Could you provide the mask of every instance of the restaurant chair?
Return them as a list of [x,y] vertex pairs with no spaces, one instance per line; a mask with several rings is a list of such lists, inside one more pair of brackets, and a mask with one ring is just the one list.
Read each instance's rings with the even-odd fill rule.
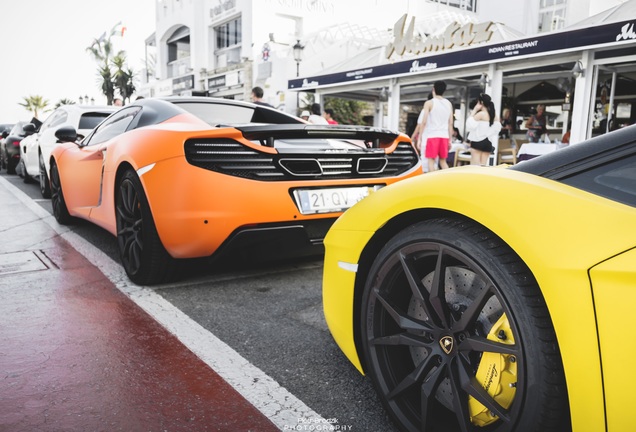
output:
[[465,165],[469,165],[471,162],[471,155],[469,151],[456,151],[455,154],[454,164],[453,166],[455,167]]
[[512,145],[512,141],[509,139],[499,139],[498,143],[497,154],[497,163],[500,164],[504,163],[513,165],[517,163],[517,147]]

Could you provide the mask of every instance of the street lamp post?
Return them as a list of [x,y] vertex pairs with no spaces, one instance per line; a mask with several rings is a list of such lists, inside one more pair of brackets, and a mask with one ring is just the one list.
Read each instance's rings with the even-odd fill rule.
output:
[[[300,43],[300,40],[297,40],[296,44],[293,45],[293,53],[294,59],[296,62],[297,69],[296,73],[297,79],[299,76],[299,67],[301,60],[302,62],[303,51],[305,47]],[[299,104],[299,92],[297,92],[297,110],[298,112],[300,107]]]
[[297,77],[299,77],[299,67],[301,60],[302,62],[303,51],[305,47],[301,45],[300,40],[297,40],[296,44],[293,45],[293,52],[294,60],[296,61],[297,69]]

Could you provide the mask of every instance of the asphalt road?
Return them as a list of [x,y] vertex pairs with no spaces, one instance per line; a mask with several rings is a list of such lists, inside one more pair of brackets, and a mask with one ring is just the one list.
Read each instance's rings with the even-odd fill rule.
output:
[[[361,376],[338,349],[327,328],[323,317],[321,295],[322,257],[316,257],[282,262],[253,262],[219,266],[204,261],[193,263],[188,272],[180,282],[154,287],[156,292],[272,378],[325,419],[335,419],[344,430],[359,431],[391,431],[396,430],[386,415],[368,378]],[[100,228],[84,222],[78,222],[72,229],[118,263],[115,238]],[[50,201],[42,199],[37,184],[25,184],[19,176],[0,174],[48,211],[52,211]]]

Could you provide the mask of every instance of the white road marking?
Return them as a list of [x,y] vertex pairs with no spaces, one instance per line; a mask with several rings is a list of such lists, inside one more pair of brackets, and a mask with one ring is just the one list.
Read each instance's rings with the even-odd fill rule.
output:
[[5,179],[0,176],[0,182],[20,201],[75,249],[92,263],[121,291],[175,336],[189,349],[238,391],[247,400],[282,430],[294,430],[296,426],[311,424],[326,424],[324,419],[278,383],[244,358],[229,346],[189,317],[150,288],[136,285],[129,280],[122,266],[69,228],[58,224],[54,217],[20,190]]

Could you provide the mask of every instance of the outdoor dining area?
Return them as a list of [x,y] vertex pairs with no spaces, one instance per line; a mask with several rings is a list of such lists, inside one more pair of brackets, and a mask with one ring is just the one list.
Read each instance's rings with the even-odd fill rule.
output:
[[[511,165],[543,155],[553,152],[568,145],[557,142],[549,143],[542,142],[536,143],[532,143],[525,139],[513,139],[506,139],[500,138],[492,155],[493,165],[506,164]],[[469,143],[460,142],[458,143],[453,143],[449,153],[448,162],[449,166],[455,167],[470,164],[471,160],[470,149]]]

